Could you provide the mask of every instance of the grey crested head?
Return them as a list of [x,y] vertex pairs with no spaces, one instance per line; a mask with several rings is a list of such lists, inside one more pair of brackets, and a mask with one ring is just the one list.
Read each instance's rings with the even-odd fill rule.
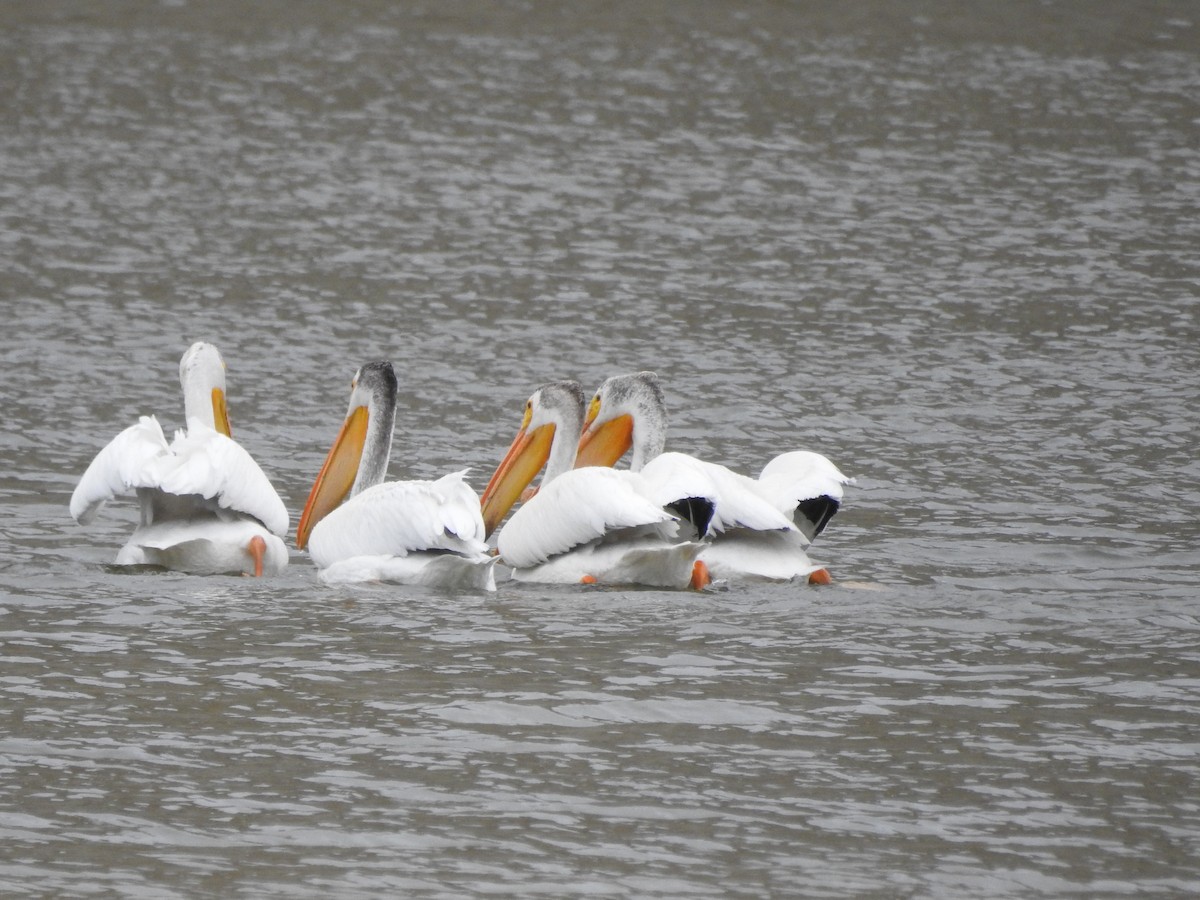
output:
[[638,471],[649,461],[661,453],[665,445],[667,417],[664,395],[656,373],[649,371],[613,376],[605,380],[597,391],[594,402],[600,405],[594,422],[603,423],[627,415],[631,417],[633,422],[631,469]]
[[652,416],[662,417],[665,413],[665,404],[664,395],[657,374],[651,370],[613,376],[605,380],[597,391],[601,404],[602,413],[612,416],[628,413],[634,413],[635,417]]
[[398,383],[392,364],[388,361],[378,361],[365,364],[356,373],[353,382],[355,393],[361,392],[372,398],[380,409],[390,407],[394,408],[396,402]]
[[584,401],[584,395],[581,384],[574,380],[560,380],[543,384],[535,392],[530,401],[548,413],[554,414],[560,426],[568,430],[573,429],[576,433],[582,428]]
[[572,380],[561,380],[542,384],[530,398],[527,409],[526,428],[531,431],[545,425],[552,425],[554,429],[552,442],[545,467],[542,484],[547,484],[574,466],[577,444],[583,426],[584,410],[584,394],[579,382]]
[[350,403],[350,412],[365,406],[369,415],[362,459],[351,495],[384,480],[389,460],[395,421],[398,383],[392,364],[388,361],[376,361],[364,365],[355,373]]

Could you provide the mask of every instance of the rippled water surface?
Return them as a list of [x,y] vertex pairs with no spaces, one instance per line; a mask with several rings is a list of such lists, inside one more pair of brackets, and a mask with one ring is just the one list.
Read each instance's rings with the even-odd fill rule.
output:
[[[9,896],[240,896],[1191,896],[1200,891],[1200,464],[1200,17],[1188,3],[865,3],[835,13],[821,4],[233,4],[7,2],[0,11],[0,278],[3,405],[0,588],[0,891]],[[361,362],[390,357],[402,378],[392,477],[428,477],[468,465],[479,489],[514,434],[525,398],[540,381],[655,368],[673,414],[668,444],[752,473],[781,449],[816,448],[858,480],[813,553],[835,576],[831,587],[735,584],[698,594],[506,586],[486,597],[380,586],[323,587],[303,553],[276,579],[199,578],[108,567],[135,520],[130,503],[114,504],[88,529],[69,520],[67,497],[95,451],[140,413],[182,425],[176,363],[189,342],[205,338],[226,356],[234,433],[270,473],[295,519],[344,412],[350,376]]]

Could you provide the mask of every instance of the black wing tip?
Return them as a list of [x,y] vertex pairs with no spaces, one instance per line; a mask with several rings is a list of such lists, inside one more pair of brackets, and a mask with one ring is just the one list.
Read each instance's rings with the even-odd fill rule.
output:
[[[827,495],[821,496],[800,501],[797,505],[796,512],[797,525],[801,527],[806,533],[811,529],[811,533],[807,535],[811,541],[821,534],[840,507],[839,501]],[[810,528],[804,528],[800,523],[801,516]]]
[[696,530],[698,538],[702,538],[706,535],[715,510],[715,503],[708,498],[698,497],[687,497],[668,503],[666,508],[675,514],[691,523]]

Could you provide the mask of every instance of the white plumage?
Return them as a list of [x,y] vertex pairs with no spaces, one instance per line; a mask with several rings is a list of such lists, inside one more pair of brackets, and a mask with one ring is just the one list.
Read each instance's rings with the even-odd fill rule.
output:
[[700,498],[712,502],[712,512],[707,531],[720,533],[739,528],[765,531],[791,528],[789,517],[759,493],[754,481],[723,466],[704,461],[690,455],[667,451],[656,456],[640,468],[640,474],[649,483],[652,494],[664,507],[686,498]]
[[313,530],[307,547],[325,582],[383,581],[490,590],[494,588],[493,564],[483,534],[478,496],[464,480],[465,470],[431,481],[386,482],[371,486],[328,514]]
[[[810,451],[790,451],[778,455],[766,464],[754,484],[759,494],[774,504],[782,512],[790,517],[810,542],[820,533],[843,499],[845,485],[853,484],[854,480],[845,476],[826,456]],[[823,510],[820,517],[814,519],[806,510],[806,504],[823,498],[833,502]]]

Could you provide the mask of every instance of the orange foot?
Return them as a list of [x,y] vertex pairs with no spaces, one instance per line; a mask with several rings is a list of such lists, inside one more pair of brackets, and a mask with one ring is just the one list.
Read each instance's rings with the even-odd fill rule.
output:
[[247,549],[249,554],[254,559],[254,573],[255,577],[261,577],[263,573],[263,561],[266,550],[266,543],[263,537],[259,535],[256,535],[250,539]]
[[692,589],[699,590],[711,584],[712,580],[708,567],[702,560],[696,560],[694,564],[690,581],[690,586]]
[[597,578],[593,575],[588,574],[581,577],[579,584],[593,584],[597,583]]
[[809,585],[828,585],[832,583],[831,575],[826,568],[819,568],[809,574],[808,579]]

